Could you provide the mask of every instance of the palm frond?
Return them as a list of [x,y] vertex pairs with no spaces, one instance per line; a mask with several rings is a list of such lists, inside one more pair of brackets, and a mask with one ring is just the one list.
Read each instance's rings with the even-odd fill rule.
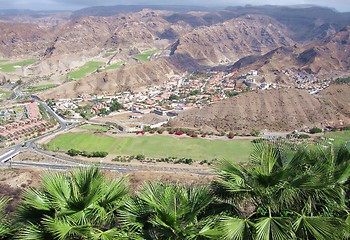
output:
[[253,223],[248,220],[250,219],[245,219],[230,217],[223,217],[220,222],[219,225],[219,229],[220,231],[223,235],[223,239],[230,240],[247,240],[252,239],[253,233]]
[[305,239],[310,239],[310,238],[322,240],[330,240],[343,239],[345,232],[345,222],[339,219],[333,217],[311,216],[300,216],[293,224],[293,228],[298,238]]
[[33,223],[27,223],[24,228],[21,229],[16,237],[16,239],[21,240],[45,240],[50,239],[53,237],[49,235],[42,227],[42,226],[31,224]]
[[263,218],[258,218],[255,224],[256,232],[256,238],[254,239],[261,240],[286,240],[295,239],[295,236],[292,230],[292,229],[289,218],[281,217],[267,217]]
[[91,236],[91,230],[92,232],[91,226],[87,225],[76,225],[74,222],[69,220],[69,218],[63,219],[57,219],[49,217],[45,217],[47,218],[43,219],[44,225],[49,232],[51,232],[54,237],[59,240],[69,239],[73,239],[77,237],[87,238]]

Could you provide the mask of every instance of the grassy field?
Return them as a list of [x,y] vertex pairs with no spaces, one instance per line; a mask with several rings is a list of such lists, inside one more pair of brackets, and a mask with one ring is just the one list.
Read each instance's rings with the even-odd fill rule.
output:
[[88,74],[93,72],[97,70],[103,63],[101,62],[95,61],[91,61],[86,63],[77,70],[69,73],[68,76],[70,79],[77,80],[87,75]]
[[8,91],[6,91],[0,90],[0,99],[7,99],[11,96],[12,92]]
[[13,63],[6,64],[2,65],[0,65],[0,71],[5,72],[12,72],[16,71],[16,66],[22,67],[25,66],[30,65],[36,62],[38,60],[36,59],[28,59],[30,60],[25,60]]
[[0,58],[0,63],[7,62],[9,60],[1,59]]
[[229,141],[223,140],[209,140],[197,138],[179,138],[171,136],[161,136],[157,135],[153,136],[125,137],[112,137],[87,133],[70,133],[61,135],[51,141],[48,145],[50,150],[54,150],[67,151],[72,148],[80,150],[93,151],[106,151],[111,154],[126,155],[133,155],[142,154],[148,157],[189,157],[196,160],[210,160],[215,158],[220,159],[233,159],[238,162],[247,160],[252,148],[252,142],[245,140],[233,140]]
[[350,142],[350,131],[339,131],[335,132],[327,132],[326,135],[327,138],[332,138],[334,139],[334,143],[337,144],[344,143],[348,141]]
[[56,84],[48,84],[44,85],[41,85],[37,86],[29,87],[24,91],[28,92],[32,92],[43,91],[48,89],[53,88],[57,86]]
[[108,66],[103,69],[104,70],[108,70],[117,69],[123,64],[125,64],[125,62],[117,62],[119,63],[115,63]]
[[140,54],[134,55],[133,57],[140,60],[141,61],[148,61],[150,60],[150,56],[151,56],[157,52],[159,51],[156,49],[152,49],[154,50],[149,50],[144,52]]
[[104,126],[98,125],[84,125],[79,127],[82,129],[89,130],[100,132],[107,132],[108,130],[108,128]]

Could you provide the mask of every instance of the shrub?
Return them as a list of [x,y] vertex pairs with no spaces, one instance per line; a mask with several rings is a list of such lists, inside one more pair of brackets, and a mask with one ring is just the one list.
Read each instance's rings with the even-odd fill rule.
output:
[[69,149],[67,153],[68,153],[68,155],[72,156],[76,156],[82,153],[78,150],[74,149]]
[[100,151],[95,151],[97,152],[92,152],[90,155],[93,157],[106,157],[108,154],[108,152]]
[[256,129],[252,129],[252,131],[250,133],[251,137],[252,136],[258,137],[260,135],[260,131],[259,131]]
[[145,160],[145,156],[141,154],[137,154],[139,155],[136,155],[135,159],[139,160],[140,161]]
[[309,132],[312,134],[321,133],[322,131],[322,129],[315,127],[313,128],[311,128]]
[[343,127],[342,126],[341,131],[349,131],[350,130],[350,126],[345,126],[347,127]]
[[163,129],[159,129],[157,132],[159,134],[161,134],[165,131]]
[[311,137],[307,134],[299,134],[298,137],[300,139],[307,139]]
[[228,137],[229,139],[233,139],[234,137],[234,133],[233,132],[229,132]]

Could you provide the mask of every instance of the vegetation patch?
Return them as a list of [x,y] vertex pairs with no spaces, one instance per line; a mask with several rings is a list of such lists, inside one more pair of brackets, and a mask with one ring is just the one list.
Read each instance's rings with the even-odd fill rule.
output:
[[29,87],[24,91],[28,92],[32,92],[43,91],[48,89],[53,88],[57,86],[56,84],[45,84],[47,85],[31,86]]
[[108,66],[103,69],[105,70],[110,70],[117,69],[124,64],[126,63],[124,62],[117,62],[119,63],[115,63]]
[[21,67],[27,66],[32,64],[36,62],[38,60],[36,59],[30,59],[28,60],[21,61],[13,63],[12,63],[1,65],[0,66],[0,71],[5,72],[12,72],[16,71],[16,68]]
[[108,131],[108,127],[103,126],[99,125],[83,125],[79,127],[82,129],[89,130],[99,132],[106,132]]
[[103,65],[103,62],[93,61],[91,61],[86,63],[77,70],[69,73],[68,76],[68,78],[75,80],[82,78],[88,74],[94,72]]
[[144,52],[140,54],[134,55],[133,57],[141,61],[147,62],[145,61],[150,61],[150,57],[157,52],[159,51],[156,49],[152,49],[154,50],[149,50]]
[[6,91],[0,90],[0,100],[6,99],[10,98],[10,97],[12,94],[12,92],[8,91]]
[[82,151],[86,150],[93,151],[105,151],[111,154],[126,155],[136,155],[141,154],[150,158],[174,157],[183,158],[191,158],[195,160],[214,159],[233,159],[238,162],[247,161],[248,157],[253,145],[250,141],[244,140],[227,141],[223,140],[210,140],[199,138],[179,138],[171,136],[154,136],[132,137],[121,137],[99,136],[91,133],[68,133],[57,137],[48,144],[48,148],[51,150],[67,151],[73,148]]
[[342,144],[346,142],[350,142],[350,130],[348,130],[346,131],[327,132],[326,134],[326,136],[328,139],[330,138],[334,139],[334,143],[337,144]]

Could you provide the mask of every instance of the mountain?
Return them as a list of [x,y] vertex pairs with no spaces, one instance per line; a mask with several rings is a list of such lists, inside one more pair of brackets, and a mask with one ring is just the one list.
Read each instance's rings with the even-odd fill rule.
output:
[[174,54],[187,54],[201,64],[216,65],[233,62],[248,55],[257,54],[262,54],[282,46],[291,46],[296,43],[288,37],[287,30],[284,26],[271,18],[264,16],[257,15],[245,16],[206,27],[200,27],[195,29],[191,32],[183,36],[179,39],[179,43]]
[[[237,68],[241,71],[256,69],[264,75],[267,81],[279,80],[290,85],[289,78],[282,72],[291,69],[303,69],[326,78],[331,78],[338,71],[348,72],[349,66],[349,13],[337,13],[332,9],[310,6],[300,8],[296,7],[265,6],[259,7],[248,6],[244,7],[230,7],[224,10],[215,11],[188,7],[175,11],[163,10],[167,7],[147,6],[151,8],[138,11],[142,6],[117,6],[118,11],[115,15],[98,13],[71,15],[60,12],[22,12],[8,13],[0,22],[0,54],[5,58],[13,60],[35,58],[40,60],[25,73],[48,76],[59,84],[65,82],[68,73],[77,69],[90,61],[98,61],[107,64],[121,62],[126,63],[125,67],[108,71],[109,81],[100,83],[98,79],[103,79],[105,72],[100,73],[96,72],[74,83],[63,83],[70,87],[58,87],[54,96],[75,94],[69,89],[81,89],[75,95],[84,91],[88,94],[96,94],[107,91],[112,93],[120,89],[139,87],[143,85],[162,83],[172,73],[184,74],[204,70]],[[140,62],[135,55],[150,50],[158,52],[150,58],[151,62]],[[25,23],[16,23],[22,16]],[[40,20],[35,20],[36,13]],[[57,20],[49,21],[50,17]]]
[[51,33],[45,27],[41,27],[35,24],[18,23],[0,22],[0,27],[1,31],[0,36],[0,52],[2,55],[9,56],[27,55],[34,56],[45,51],[45,47],[47,43],[52,37]]
[[255,14],[259,14],[269,16],[273,18],[285,26],[294,34],[289,37],[296,41],[306,41],[318,39],[323,39],[330,36],[350,23],[350,13],[340,13],[330,8],[314,6],[306,6],[302,5],[290,6],[274,6],[270,5],[262,6],[248,6],[242,7],[227,7],[226,10],[231,12],[237,16]]
[[229,68],[234,69],[259,69],[261,72],[266,74],[270,72],[282,72],[291,68],[308,70],[306,71],[316,74],[321,77],[328,78],[332,77],[332,73],[341,72],[348,72],[350,69],[350,25],[342,29],[326,41],[320,42],[315,42],[311,44],[288,47],[279,47],[263,55],[250,55],[243,58],[238,61]]
[[319,96],[312,95],[303,90],[299,90],[291,88],[285,89],[275,89],[258,92],[252,92],[238,95],[202,108],[203,109],[193,109],[186,111],[180,113],[173,123],[174,127],[185,127],[205,129],[214,129],[218,131],[239,131],[248,132],[254,128],[260,130],[267,129],[271,131],[288,131],[303,128],[310,128],[314,126],[337,125],[340,121],[349,122],[350,118],[350,107],[349,100],[350,85],[333,85]]
[[97,6],[85,8],[78,10],[73,13],[72,18],[78,18],[86,16],[110,16],[115,15],[119,13],[129,13],[142,11],[144,9],[159,10],[177,12],[183,12],[200,11],[207,12],[217,10],[221,8],[214,8],[214,9],[206,7],[200,6],[193,6],[171,5],[116,5],[114,6]]
[[[107,92],[112,93],[123,88],[134,89],[134,88],[151,84],[160,83],[167,79],[167,75],[174,72],[181,74],[198,70],[208,70],[213,66],[215,66],[236,60],[246,55],[257,53],[266,52],[281,45],[289,46],[295,43],[284,34],[285,29],[271,18],[260,16],[253,16],[251,17],[242,17],[235,20],[230,20],[223,23],[210,26],[197,28],[193,30],[183,27],[177,26],[178,34],[186,31],[190,32],[180,37],[172,47],[171,56],[167,57],[163,57],[151,62],[141,63],[119,69],[112,72],[108,73],[110,81],[106,82],[98,81],[104,77],[103,73],[95,75],[91,77],[83,79],[75,83],[71,83],[66,87],[61,87],[47,92],[46,96],[58,95],[71,96],[78,96],[85,91],[85,94],[97,94],[103,92]],[[168,27],[176,28],[168,23],[153,17],[147,17],[141,22],[131,20],[135,14],[129,16],[128,21],[119,21],[119,23],[124,23],[117,26],[112,38],[107,41],[108,48],[113,47],[127,46],[134,42],[133,46],[141,48],[146,46],[150,47],[154,44],[157,33]],[[74,40],[71,45],[65,44],[62,46],[70,46],[72,49],[84,49],[75,47],[75,44],[83,44]],[[97,46],[98,42],[92,41],[92,46],[86,46],[90,51],[93,45]],[[154,25],[152,29],[148,27],[150,23]],[[66,35],[70,32],[66,30]],[[70,51],[74,55],[74,50]],[[73,88],[75,91],[68,90]]]

